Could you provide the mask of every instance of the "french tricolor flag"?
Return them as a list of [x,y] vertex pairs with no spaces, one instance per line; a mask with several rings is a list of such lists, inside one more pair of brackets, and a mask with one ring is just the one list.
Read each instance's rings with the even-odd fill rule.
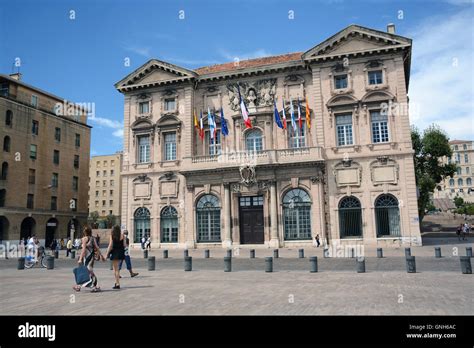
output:
[[240,106],[245,125],[246,125],[246,128],[252,128],[252,126],[249,118],[249,114],[247,108],[243,99],[240,92],[240,87],[238,87],[239,96],[240,102]]

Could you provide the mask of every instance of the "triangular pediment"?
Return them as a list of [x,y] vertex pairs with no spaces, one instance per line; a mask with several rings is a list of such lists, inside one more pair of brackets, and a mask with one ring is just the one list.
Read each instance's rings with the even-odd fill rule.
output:
[[401,36],[363,27],[356,25],[351,25],[304,53],[302,59],[310,59],[320,57],[343,56],[354,53],[368,52],[398,47],[407,47],[411,46],[411,39],[406,38]]
[[152,59],[115,84],[116,89],[127,86],[159,82],[170,81],[177,79],[188,77],[194,77],[198,75],[195,72],[166,62],[155,59]]

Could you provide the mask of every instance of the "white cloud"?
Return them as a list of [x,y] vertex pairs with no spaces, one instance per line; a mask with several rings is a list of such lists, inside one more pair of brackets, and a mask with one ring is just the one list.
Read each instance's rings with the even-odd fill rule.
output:
[[112,134],[117,137],[122,138],[124,133],[124,131],[122,127],[121,129],[119,129],[115,130]]
[[123,124],[120,122],[116,120],[112,120],[107,118],[99,117],[89,117],[89,120],[94,123],[100,126],[112,129],[114,130],[112,133],[113,136],[121,138],[123,137]]
[[472,11],[463,11],[450,16],[432,18],[423,22],[411,33],[406,36],[413,38],[412,70],[409,94],[412,107],[420,111],[420,115],[412,115],[411,121],[420,129],[424,129],[431,124],[438,124],[447,131],[451,139],[462,139],[469,140],[474,138],[474,84],[473,59]]
[[264,49],[258,49],[256,50],[251,52],[243,53],[232,52],[232,53],[225,50],[219,50],[219,54],[223,57],[228,61],[234,61],[234,59],[243,60],[251,59],[268,56],[272,56],[273,54],[269,52]]
[[150,58],[151,56],[151,49],[150,47],[142,46],[124,46],[123,48],[128,51],[132,52],[138,55],[142,56],[146,58]]

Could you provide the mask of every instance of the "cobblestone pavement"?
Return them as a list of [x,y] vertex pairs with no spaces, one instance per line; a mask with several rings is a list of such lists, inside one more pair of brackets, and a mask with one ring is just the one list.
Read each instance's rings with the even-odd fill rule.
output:
[[[412,255],[416,256],[417,274],[406,274],[404,248],[384,250],[384,259],[375,258],[375,249],[366,251],[366,273],[356,273],[356,258],[322,258],[322,250],[305,249],[305,259],[298,259],[298,249],[280,250],[280,258],[274,260],[274,273],[264,273],[264,256],[273,256],[273,251],[269,249],[256,249],[257,259],[248,259],[248,250],[242,250],[232,258],[232,272],[223,272],[223,262],[224,250],[211,250],[211,259],[203,259],[204,250],[190,250],[189,254],[193,257],[193,272],[183,272],[183,250],[169,250],[169,259],[162,259],[162,250],[154,250],[150,254],[156,256],[156,271],[147,271],[147,260],[143,259],[141,251],[132,251],[134,269],[141,274],[132,280],[126,271],[122,272],[122,290],[111,290],[114,282],[108,262],[97,263],[96,271],[103,293],[92,294],[86,290],[76,293],[72,290],[73,280],[72,268],[76,265],[75,260],[67,259],[63,256],[55,262],[55,270],[36,268],[25,270],[16,270],[17,259],[0,260],[0,313],[7,315],[74,315],[78,314],[115,315],[170,315],[174,314],[209,315],[223,314],[228,315],[256,314],[261,315],[425,315],[474,315],[474,284],[472,275],[461,274],[459,256],[452,255],[454,246],[459,255],[465,255],[465,247],[473,244],[442,246],[443,259],[435,259],[432,246],[412,248]],[[319,273],[310,273],[308,256],[318,256]]]

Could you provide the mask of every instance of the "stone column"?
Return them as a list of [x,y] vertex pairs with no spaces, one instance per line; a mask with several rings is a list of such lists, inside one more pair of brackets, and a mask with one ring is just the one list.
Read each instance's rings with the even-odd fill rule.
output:
[[277,200],[276,187],[276,183],[274,180],[270,185],[270,212],[271,226],[270,243],[270,247],[277,248],[279,248],[278,230],[277,225]]
[[231,247],[232,243],[231,232],[231,228],[230,224],[231,220],[231,206],[230,191],[230,187],[229,183],[224,183],[224,232],[223,247],[226,248]]

